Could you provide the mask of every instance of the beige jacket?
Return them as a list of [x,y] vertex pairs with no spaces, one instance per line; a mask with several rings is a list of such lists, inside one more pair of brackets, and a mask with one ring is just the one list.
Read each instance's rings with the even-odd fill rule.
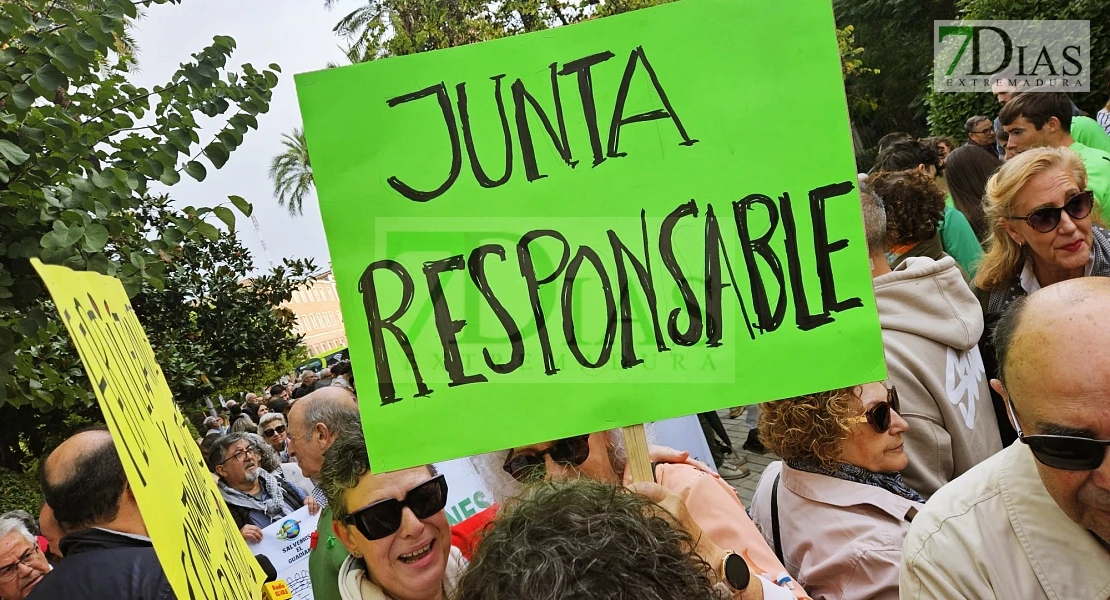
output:
[[904,544],[900,587],[902,600],[950,599],[1105,600],[1110,597],[1110,553],[1092,534],[1071,520],[1048,494],[1038,474],[1031,451],[1023,443],[1015,443],[937,491],[914,520]]
[[983,362],[977,345],[984,330],[984,320],[980,304],[966,283],[955,261],[948,256],[936,262],[928,257],[907,258],[894,272],[874,278],[875,297],[881,325],[890,382],[897,388],[901,405],[899,412],[910,426],[904,437],[909,466],[901,472],[906,484],[928,498],[943,485],[1000,450],[1002,445]]
[[769,546],[774,547],[771,511],[772,486],[776,476],[781,473],[778,495],[780,537],[787,569],[805,588],[814,600],[835,600],[898,599],[898,578],[903,539],[908,529],[907,516],[923,506],[877,487],[793,469],[775,461],[764,471],[752,501],[751,516]]

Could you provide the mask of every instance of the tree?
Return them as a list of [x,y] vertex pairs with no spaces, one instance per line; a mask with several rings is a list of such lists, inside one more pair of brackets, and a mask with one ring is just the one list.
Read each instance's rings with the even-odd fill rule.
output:
[[[223,35],[191,56],[165,83],[146,90],[127,81],[137,59],[125,46],[128,23],[138,15],[138,4],[151,7],[180,0],[85,0],[81,1],[7,0],[0,4],[0,387],[5,391],[0,404],[0,464],[16,468],[41,452],[48,440],[85,419],[97,417],[91,393],[77,357],[28,259],[116,276],[136,302],[176,395],[191,399],[221,383],[219,379],[280,356],[290,329],[245,299],[245,319],[264,340],[258,361],[230,358],[198,336],[213,335],[197,322],[179,332],[195,336],[176,340],[162,328],[166,322],[188,324],[183,314],[209,319],[220,311],[204,312],[209,295],[223,290],[180,288],[206,272],[193,268],[199,263],[218,275],[220,267],[204,255],[205,244],[229,244],[227,235],[206,219],[214,217],[232,227],[235,208],[248,215],[251,205],[237,196],[214,208],[170,210],[166,196],[154,191],[172,187],[184,173],[202,182],[209,168],[221,168],[268,107],[281,68],[273,64],[261,71],[246,63],[237,72],[226,68],[236,41]],[[225,119],[217,135],[201,143],[197,116]],[[274,282],[257,293],[272,301],[282,296],[282,286]],[[158,321],[156,306],[165,308],[166,321]],[[291,267],[279,277],[299,274]]]
[[[1094,115],[1105,104],[1107,89],[1101,74],[1110,64],[1110,2],[1077,2],[1065,0],[959,0],[960,18],[1001,20],[1014,19],[1037,20],[1089,20],[1091,40],[1090,63],[1092,72],[1087,74],[1090,81],[1090,92],[1072,94],[1072,100],[1082,109]],[[961,139],[966,136],[964,125],[967,118],[978,114],[995,116],[1001,107],[990,93],[944,93],[930,92],[927,101],[930,128],[935,135],[951,135]]]
[[279,206],[285,207],[293,217],[302,214],[303,200],[314,190],[314,180],[303,129],[295,128],[292,133],[283,134],[282,145],[286,148],[283,152],[273,157],[269,170],[269,174]]
[[[934,20],[953,19],[957,16],[955,0],[834,0],[833,6],[838,28],[845,28],[850,24],[854,25],[854,36],[859,45],[867,49],[868,64],[882,72],[882,77],[862,77],[849,84],[850,114],[854,131],[858,134],[861,147],[857,149],[857,167],[864,172],[871,167],[878,139],[889,132],[900,131],[922,136],[927,134],[925,98],[929,90],[933,60],[932,29]],[[852,101],[854,98],[877,99],[874,108]]]

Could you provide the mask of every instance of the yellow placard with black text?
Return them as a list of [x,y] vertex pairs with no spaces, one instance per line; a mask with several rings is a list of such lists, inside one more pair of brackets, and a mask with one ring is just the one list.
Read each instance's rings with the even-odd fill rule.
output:
[[116,446],[160,562],[178,599],[245,600],[261,595],[264,576],[227,509],[175,402],[148,340],[119,280],[92,272],[76,272],[65,267],[46,265],[31,259],[49,291],[79,353]]

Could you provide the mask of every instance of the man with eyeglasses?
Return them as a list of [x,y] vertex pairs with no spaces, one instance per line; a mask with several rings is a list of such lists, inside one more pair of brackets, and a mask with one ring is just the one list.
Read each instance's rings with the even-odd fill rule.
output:
[[43,462],[39,477],[45,499],[63,536],[58,545],[65,559],[37,584],[28,596],[28,600],[99,600],[105,598],[116,600],[171,599],[175,596],[159,561],[110,433],[104,427],[77,433],[60,444]]
[[12,517],[0,518],[0,598],[7,600],[24,600],[51,569],[36,539],[20,519]]
[[256,543],[263,540],[262,529],[304,506],[305,495],[298,488],[260,468],[257,451],[243,434],[231,434],[216,440],[210,451],[209,460],[219,478],[218,487],[231,514],[246,541]]
[[965,124],[965,128],[968,138],[966,145],[979,148],[998,158],[999,155],[997,151],[995,131],[992,123],[988,117],[981,115],[976,115],[967,120]]
[[902,600],[943,598],[1104,599],[1110,590],[1110,395],[1110,371],[1100,350],[1110,344],[1110,328],[1104,319],[1110,308],[1110,278],[1084,277],[1053,284],[1011,304],[993,332],[999,365],[999,378],[990,383],[1002,396],[1020,440],[937,491],[912,524],[904,546],[900,590]]
[[1031,148],[1048,146],[1069,148],[1080,156],[1088,175],[1088,186],[1101,206],[1109,206],[1110,198],[1110,152],[1081,143],[1073,137],[1073,117],[1070,100],[1063,92],[1043,92],[1031,91],[1015,95],[1002,109],[999,119],[1008,136],[1007,149],[1019,154]]

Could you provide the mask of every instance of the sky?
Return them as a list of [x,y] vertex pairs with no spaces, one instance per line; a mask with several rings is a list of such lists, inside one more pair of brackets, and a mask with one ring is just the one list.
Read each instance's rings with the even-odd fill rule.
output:
[[[133,30],[139,49],[139,69],[132,77],[132,83],[146,88],[169,80],[182,62],[211,43],[214,35],[228,35],[236,40],[237,48],[227,65],[239,71],[238,66],[248,62],[260,69],[273,62],[281,66],[280,82],[274,91],[269,113],[258,116],[259,130],[251,130],[223,168],[217,171],[205,160],[209,175],[200,183],[186,175],[168,191],[179,206],[213,206],[227,202],[227,195],[239,195],[252,203],[263,237],[276,264],[283,258],[313,258],[319,268],[328,268],[328,250],[315,194],[305,199],[303,216],[291,217],[286,209],[278,206],[267,173],[270,159],[282,150],[281,135],[302,125],[292,74],[323,69],[328,62],[345,63],[340,40],[330,31],[336,22],[360,4],[357,0],[340,0],[331,10],[324,10],[322,0],[185,0],[182,4],[153,6]],[[251,252],[256,268],[267,269],[266,256],[249,220],[237,214],[238,237]],[[229,111],[222,120],[213,120],[199,133],[202,145],[209,142],[233,113]]]

